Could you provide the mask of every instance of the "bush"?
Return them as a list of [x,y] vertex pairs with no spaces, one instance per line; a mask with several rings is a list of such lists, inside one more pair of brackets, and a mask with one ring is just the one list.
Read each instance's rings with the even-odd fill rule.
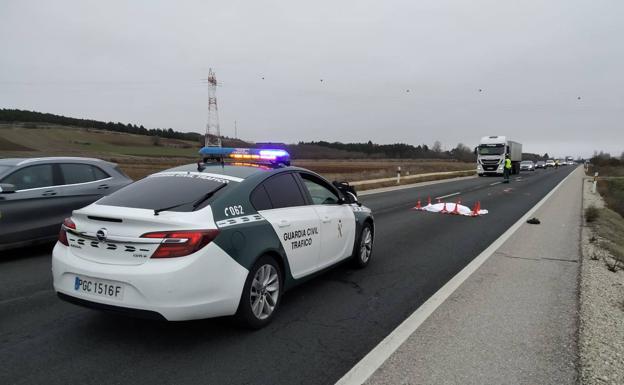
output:
[[590,206],[585,209],[585,216],[586,222],[590,223],[595,221],[597,220],[600,214],[599,210],[594,206]]

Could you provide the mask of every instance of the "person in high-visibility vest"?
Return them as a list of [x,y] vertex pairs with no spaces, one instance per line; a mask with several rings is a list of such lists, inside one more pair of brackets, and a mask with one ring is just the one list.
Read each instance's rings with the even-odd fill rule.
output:
[[509,183],[509,179],[511,172],[512,165],[509,154],[506,154],[504,162],[503,172],[504,170],[504,183]]

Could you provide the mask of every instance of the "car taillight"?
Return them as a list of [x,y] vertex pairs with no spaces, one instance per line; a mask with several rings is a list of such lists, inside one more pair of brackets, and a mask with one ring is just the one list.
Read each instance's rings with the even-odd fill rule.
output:
[[192,230],[176,231],[154,232],[143,234],[141,238],[154,238],[163,239],[159,246],[150,258],[170,258],[186,256],[199,250],[216,238],[220,230]]
[[69,246],[68,240],[67,237],[66,228],[74,229],[75,231],[76,227],[76,226],[74,222],[69,218],[65,218],[65,219],[63,223],[59,232],[59,237],[58,241],[64,245]]

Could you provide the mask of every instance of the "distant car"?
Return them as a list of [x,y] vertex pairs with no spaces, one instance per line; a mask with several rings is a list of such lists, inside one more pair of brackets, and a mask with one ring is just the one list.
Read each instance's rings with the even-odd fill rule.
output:
[[546,168],[546,162],[544,161],[537,161],[535,165],[535,169],[541,168],[543,168],[541,169]]
[[522,161],[520,164],[520,170],[523,171],[535,171],[535,165],[533,161],[527,160],[526,161]]
[[86,206],[106,195],[132,183],[132,180],[119,169],[116,164],[97,159],[68,157],[48,157],[44,158],[16,158],[0,159],[0,250],[3,250],[56,240],[64,219],[70,215],[72,211]]
[[547,168],[551,167],[555,167],[555,161],[552,159],[548,159],[545,163],[545,167]]

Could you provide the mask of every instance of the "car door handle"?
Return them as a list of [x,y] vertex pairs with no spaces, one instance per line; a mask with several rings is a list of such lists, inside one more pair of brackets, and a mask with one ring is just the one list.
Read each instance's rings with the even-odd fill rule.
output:
[[101,185],[100,185],[96,188],[100,190],[107,189],[110,187],[106,184],[103,184]]
[[57,195],[57,192],[53,190],[47,190],[42,193],[43,196],[52,196]]
[[278,222],[278,226],[281,228],[290,226],[290,222],[287,220],[281,220]]
[[321,220],[322,222],[323,223],[329,223],[331,222],[331,218],[328,216],[324,216],[324,218],[323,216]]

